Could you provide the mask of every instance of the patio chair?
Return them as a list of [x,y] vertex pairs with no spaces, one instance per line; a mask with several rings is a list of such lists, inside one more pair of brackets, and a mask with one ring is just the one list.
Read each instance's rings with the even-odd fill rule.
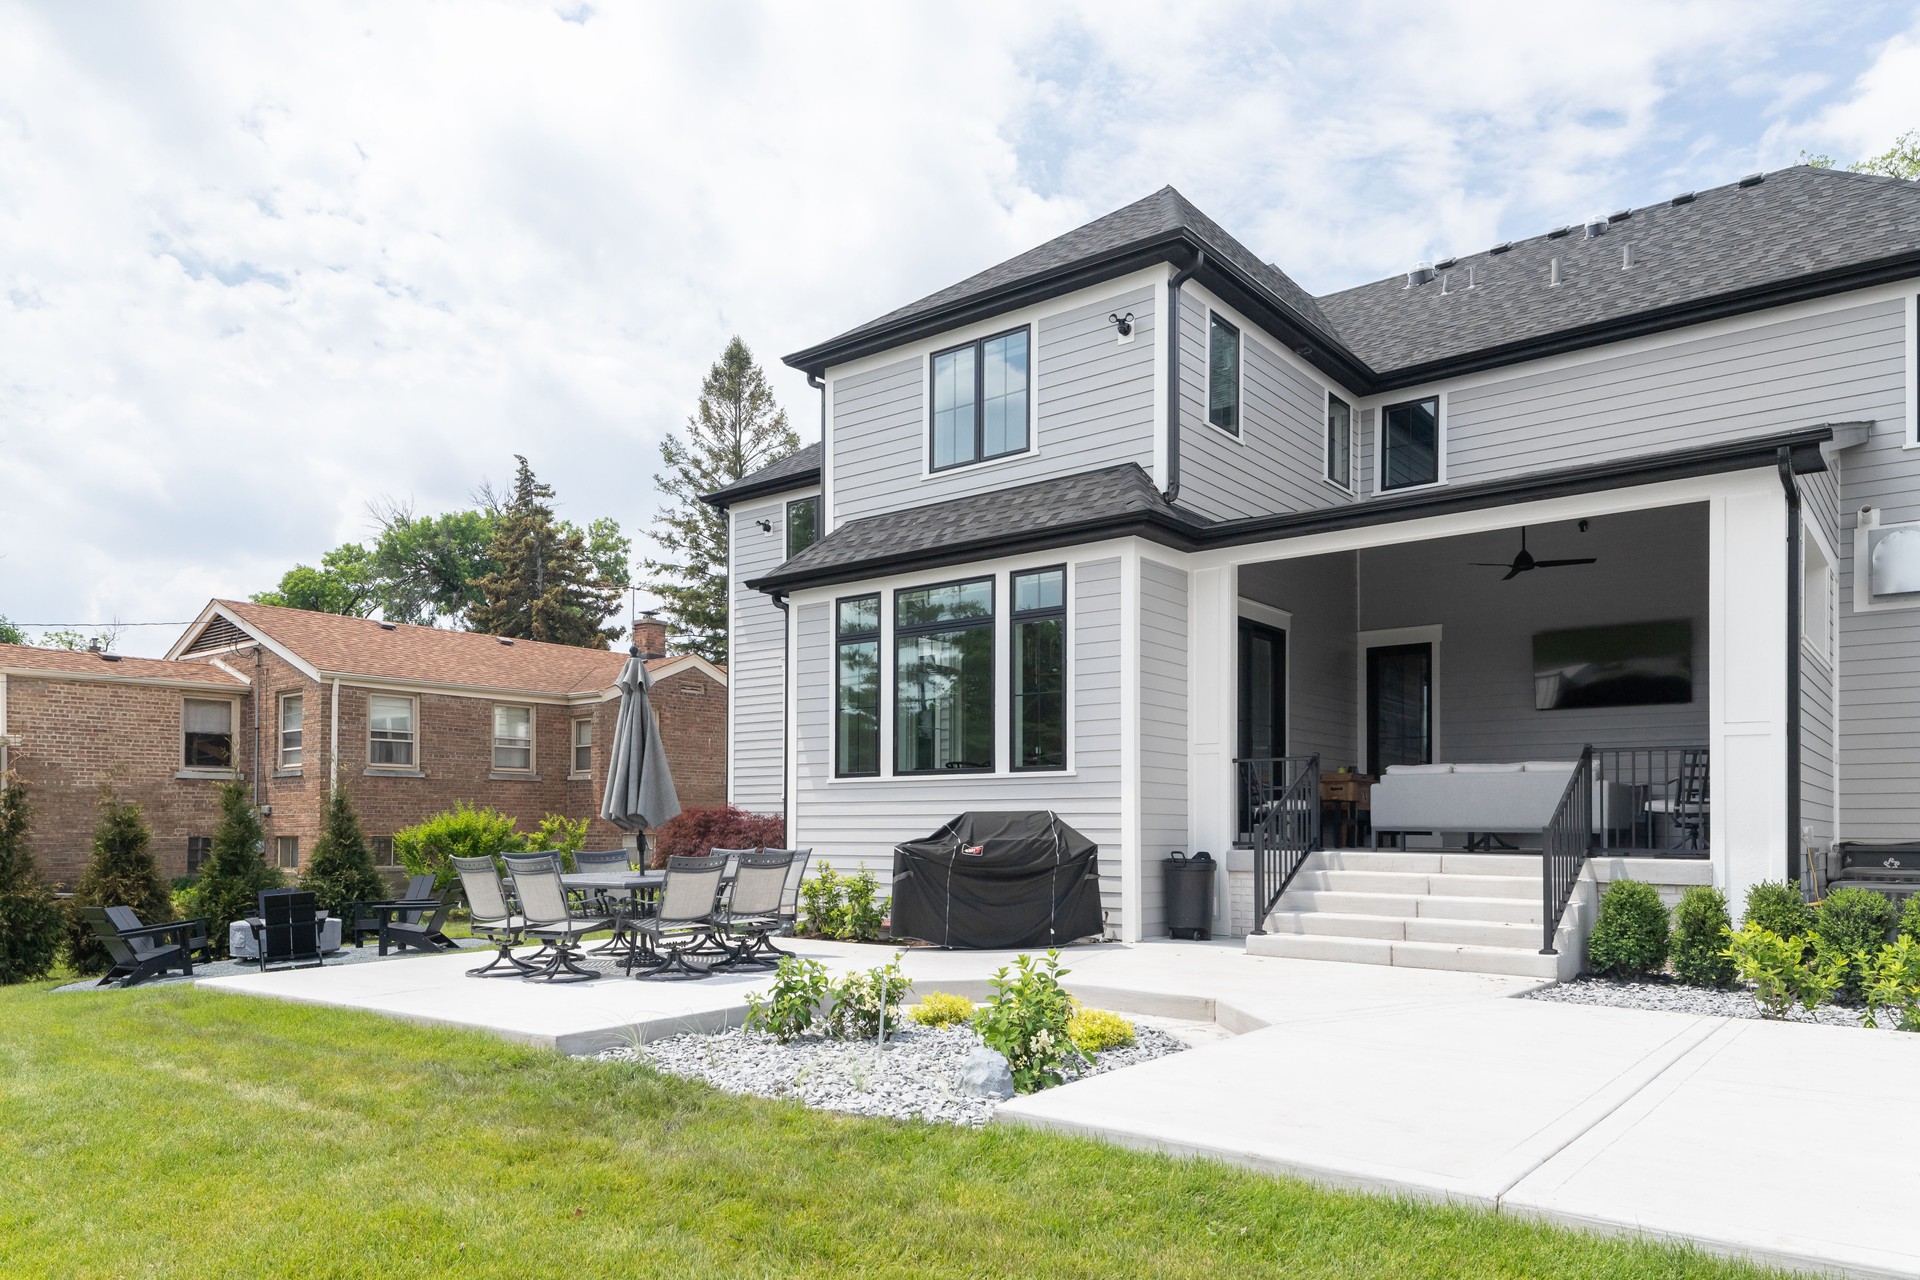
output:
[[782,895],[779,913],[782,933],[791,933],[797,930],[797,919],[801,888],[813,850],[809,848],[793,850],[763,850],[769,853],[788,853],[792,855]]
[[[605,872],[630,872],[632,867],[628,852],[622,849],[599,851],[581,851],[574,854],[575,870],[582,873]],[[588,891],[574,890],[586,901],[591,901],[596,909],[605,910],[611,913],[617,910],[615,904],[629,902],[634,896],[632,890],[600,890]]]
[[449,859],[458,874],[469,907],[471,936],[494,943],[497,947],[497,956],[485,966],[465,971],[467,976],[484,977],[504,969],[506,976],[524,976],[538,971],[540,966],[531,960],[514,956],[511,949],[522,941],[526,922],[524,917],[513,910],[493,857],[453,857]]
[[[390,920],[414,926],[441,905],[441,898],[435,891],[436,877],[431,873],[412,876],[402,897],[391,901],[349,903],[344,913],[343,930],[349,934],[356,947],[362,947],[367,939],[379,939]],[[439,932],[440,925],[436,925],[433,934],[435,945],[449,950],[454,945]]]
[[730,954],[715,967],[774,966],[778,957],[790,954],[773,945],[770,938],[781,926],[780,911],[788,874],[794,855],[789,851],[743,851],[738,855],[736,873],[730,889],[712,915],[716,938]]
[[273,964],[288,967],[311,967],[323,964],[321,949],[321,925],[315,894],[299,890],[264,890],[258,894],[258,924],[254,926],[260,968],[263,973]]
[[586,935],[614,928],[615,922],[610,915],[592,913],[576,914],[570,903],[561,876],[561,863],[557,854],[508,858],[508,873],[524,919],[523,936],[549,943],[552,951],[545,964],[527,975],[528,980],[551,982],[571,982],[597,979],[601,974],[581,966],[579,943]]
[[390,949],[438,952],[457,949],[457,945],[443,933],[443,927],[453,905],[450,895],[434,895],[431,907],[416,910],[413,904],[402,910],[383,910],[378,936],[379,955],[386,956]]
[[[208,922],[204,917],[173,922],[173,926],[182,926],[187,929],[186,935],[178,939],[188,952],[198,954],[203,961],[212,961],[212,956]],[[104,908],[108,917],[124,936],[147,929],[134,910],[126,906],[109,906]],[[152,926],[156,928],[171,928],[172,926]]]
[[80,908],[80,914],[111,959],[112,966],[96,985],[106,985],[117,981],[122,989],[177,968],[185,977],[193,974],[189,938],[196,928],[204,940],[207,922],[202,918],[126,929],[115,922],[110,912],[131,912],[130,908],[105,908],[88,906]]
[[714,919],[727,858],[718,852],[707,856],[670,856],[654,914],[630,923],[636,945],[625,964],[643,978],[674,972],[691,977],[707,977],[709,971],[688,964],[687,955],[705,943],[719,949],[721,954],[732,954],[718,938]]

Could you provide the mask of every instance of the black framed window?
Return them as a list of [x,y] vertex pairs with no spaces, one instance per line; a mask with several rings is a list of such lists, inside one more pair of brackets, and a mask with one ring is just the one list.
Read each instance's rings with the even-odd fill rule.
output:
[[989,578],[895,592],[895,772],[901,773],[990,772],[994,766],[994,583]]
[[1326,478],[1332,483],[1349,490],[1353,488],[1352,479],[1353,427],[1351,406],[1339,397],[1329,395],[1327,403],[1326,447]]
[[1208,341],[1208,419],[1211,424],[1238,437],[1240,430],[1240,382],[1241,334],[1236,326],[1217,315],[1210,313]]
[[786,539],[786,555],[790,558],[814,543],[818,538],[819,498],[815,496],[788,502],[785,507]]
[[1064,770],[1067,766],[1065,697],[1066,572],[1063,566],[1012,574],[1011,581],[1012,709],[1012,769],[1025,771]]
[[188,875],[197,874],[209,858],[211,851],[211,836],[189,836],[186,841],[187,847],[186,863]]
[[879,687],[880,621],[880,596],[873,594],[836,602],[836,638],[835,773],[842,777],[877,776],[880,771],[880,691]]
[[1439,478],[1440,438],[1440,416],[1437,396],[1388,406],[1382,412],[1381,447],[1381,483],[1383,491],[1437,482]]
[[1028,330],[1023,328],[933,354],[932,363],[930,469],[940,470],[1024,452],[1029,448],[1030,340]]

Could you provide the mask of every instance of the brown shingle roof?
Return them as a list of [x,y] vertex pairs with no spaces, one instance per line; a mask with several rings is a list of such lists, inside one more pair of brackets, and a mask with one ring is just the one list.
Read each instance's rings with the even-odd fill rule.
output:
[[619,652],[524,640],[504,644],[495,636],[399,623],[389,630],[376,620],[220,599],[215,605],[320,671],[336,674],[555,695],[592,692],[612,687],[627,657]]
[[210,664],[129,657],[105,657],[89,652],[0,644],[0,670],[26,670],[55,676],[63,674],[126,680],[158,680],[207,684],[229,688],[246,686],[246,682]]

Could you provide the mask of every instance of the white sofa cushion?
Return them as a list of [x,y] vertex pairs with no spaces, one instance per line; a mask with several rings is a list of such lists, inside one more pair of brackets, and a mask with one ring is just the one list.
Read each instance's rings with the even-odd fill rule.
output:
[[1517,763],[1461,763],[1451,766],[1456,774],[1515,774],[1523,772],[1524,766]]
[[1440,764],[1398,765],[1388,766],[1385,772],[1389,775],[1449,775],[1455,771],[1455,765],[1442,763]]

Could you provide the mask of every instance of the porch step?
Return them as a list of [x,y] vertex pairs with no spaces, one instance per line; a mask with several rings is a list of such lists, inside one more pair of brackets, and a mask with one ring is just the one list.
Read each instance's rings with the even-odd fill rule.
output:
[[1537,861],[1532,875],[1498,875],[1341,870],[1317,870],[1311,863],[1298,874],[1290,887],[1306,891],[1319,891],[1430,896],[1467,896],[1479,898],[1537,898],[1541,892]]
[[1541,955],[1536,948],[1465,945],[1435,942],[1395,941],[1384,939],[1270,933],[1248,937],[1246,951],[1253,955],[1462,971],[1563,981],[1578,974],[1578,957],[1565,948],[1556,956]]
[[1383,894],[1289,889],[1275,910],[1312,911],[1354,915],[1382,915],[1495,921],[1539,925],[1542,915],[1537,884],[1530,898],[1482,898],[1448,895]]
[[1514,922],[1326,913],[1277,910],[1270,915],[1266,927],[1270,934],[1333,936],[1515,948],[1539,947],[1541,933],[1538,922]]

